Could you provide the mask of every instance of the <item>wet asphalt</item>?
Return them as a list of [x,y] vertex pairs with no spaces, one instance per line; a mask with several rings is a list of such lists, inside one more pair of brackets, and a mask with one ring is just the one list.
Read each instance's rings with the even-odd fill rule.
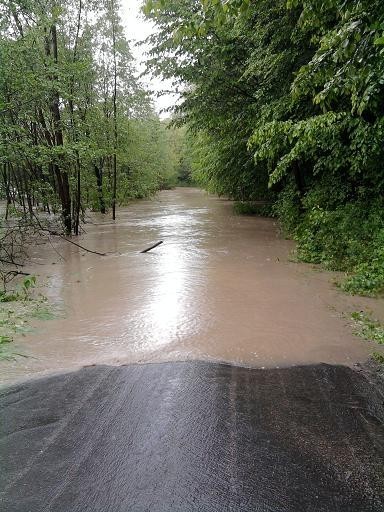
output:
[[225,365],[195,362],[181,362],[117,367],[100,366],[90,367],[71,373],[18,384],[1,390],[0,461],[0,511],[5,512],[170,512],[174,511],[331,512],[353,512],[384,511],[384,417],[383,396],[379,386],[365,373],[340,366],[321,365],[268,370],[239,368]]

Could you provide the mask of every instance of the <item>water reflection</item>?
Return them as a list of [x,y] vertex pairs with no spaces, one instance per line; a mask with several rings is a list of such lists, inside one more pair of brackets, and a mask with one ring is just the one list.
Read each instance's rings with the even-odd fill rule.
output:
[[[289,262],[288,255],[293,246],[291,242],[281,239],[272,220],[235,216],[230,203],[191,188],[162,192],[156,200],[138,202],[119,211],[116,225],[101,216],[94,215],[81,242],[90,248],[110,254],[103,258],[83,251],[62,241],[56,241],[54,246],[37,247],[34,256],[38,265],[29,270],[38,275],[39,282],[47,281],[46,293],[50,299],[64,306],[65,317],[48,322],[36,322],[37,332],[17,340],[17,351],[33,357],[2,365],[3,381],[38,372],[62,370],[79,365],[98,363],[125,363],[149,361],[197,359],[221,360],[244,365],[269,366],[318,362],[347,363],[365,359],[371,349],[355,339],[346,325],[329,305],[336,306],[342,311],[364,309],[364,303],[355,304],[356,299],[340,295],[330,287],[328,275],[309,272],[307,267]],[[161,239],[165,243],[148,254],[140,254],[141,250]]]
[[[167,247],[160,258],[156,258],[157,262],[156,269],[157,277],[154,284],[154,289],[150,292],[152,297],[150,302],[144,313],[145,321],[147,324],[146,332],[151,334],[152,342],[159,346],[168,342],[172,339],[178,339],[179,335],[188,333],[188,329],[185,328],[188,321],[188,311],[187,302],[189,286],[187,282],[188,278],[188,268],[183,253],[177,245]],[[185,332],[179,332],[185,329]]]

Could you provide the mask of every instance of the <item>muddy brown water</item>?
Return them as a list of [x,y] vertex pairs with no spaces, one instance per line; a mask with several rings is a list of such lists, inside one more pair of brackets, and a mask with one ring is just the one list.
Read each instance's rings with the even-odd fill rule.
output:
[[[351,311],[365,309],[380,312],[384,302],[345,296],[330,283],[333,275],[289,260],[295,244],[280,237],[275,220],[234,215],[231,203],[196,189],[178,189],[162,192],[153,200],[138,202],[119,210],[117,223],[111,222],[108,216],[92,215],[79,242],[91,249],[109,253],[103,257],[88,253],[63,241],[36,247],[33,251],[33,265],[29,270],[36,274],[43,291],[61,312],[59,317],[48,321],[34,321],[35,332],[16,338],[17,351],[30,357],[1,364],[1,380],[5,382],[44,373],[56,372],[92,364],[115,364],[191,360],[219,361],[260,368],[284,367],[289,365],[325,363],[350,365],[364,360],[378,347],[354,337],[349,316]],[[165,243],[150,253],[140,254],[141,250],[160,240]]]

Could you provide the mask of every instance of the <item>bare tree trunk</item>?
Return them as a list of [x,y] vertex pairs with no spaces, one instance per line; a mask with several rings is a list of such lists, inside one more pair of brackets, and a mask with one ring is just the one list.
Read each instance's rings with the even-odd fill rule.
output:
[[113,52],[114,74],[113,104],[113,115],[114,137],[113,167],[113,181],[112,200],[113,220],[117,219],[116,218],[116,206],[117,184],[117,144],[118,140],[117,123],[117,69],[116,46],[116,37],[115,14],[115,5],[114,0],[111,0],[111,4],[112,34]]
[[[76,175],[77,181],[76,198],[74,216],[75,221],[74,226],[74,230],[75,236],[79,234],[80,215],[81,205],[81,168],[79,154],[76,149]],[[75,124],[74,115],[74,106],[72,96],[73,98],[74,86],[74,78],[72,75],[71,79],[70,90],[70,96],[69,105],[71,117],[71,126],[73,134],[74,141],[77,142],[78,140]],[[78,13],[76,34],[73,53],[73,63],[77,62],[77,53],[78,43],[81,25],[82,7],[82,0],[79,0],[79,4]]]
[[102,164],[99,166],[95,164],[94,167],[94,171],[97,183],[98,198],[99,202],[99,207],[100,213],[105,214],[106,212],[105,202],[104,200],[102,184],[103,186],[103,166]]
[[[63,221],[66,234],[71,234],[72,228],[71,202],[68,172],[60,168],[58,164],[54,162],[53,168],[57,184],[59,196],[61,201]],[[53,120],[54,134],[54,145],[60,147],[64,146],[64,142],[63,133],[61,125],[60,102],[59,92],[55,86],[50,107]],[[53,56],[54,61],[57,66],[58,62],[58,54],[57,31],[56,25],[54,23],[50,29],[49,37],[46,38],[46,53],[47,57]],[[54,82],[57,82],[57,76],[53,75],[50,79]]]
[[7,167],[9,170],[9,164],[5,163],[3,165],[3,179],[4,187],[6,195],[6,207],[5,218],[7,221],[9,214],[9,206],[11,205],[12,201],[10,190],[10,175],[8,171],[7,173]]
[[75,235],[79,235],[80,214],[81,206],[81,181],[80,162],[78,154],[77,157],[77,180],[76,201],[76,207],[75,224],[74,229]]

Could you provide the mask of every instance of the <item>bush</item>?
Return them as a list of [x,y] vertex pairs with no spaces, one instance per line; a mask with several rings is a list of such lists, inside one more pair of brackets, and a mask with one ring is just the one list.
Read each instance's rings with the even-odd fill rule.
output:
[[377,237],[375,244],[380,243],[380,245],[375,247],[369,260],[356,265],[353,270],[353,275],[347,278],[342,285],[343,290],[350,293],[371,296],[375,296],[384,293],[384,230],[381,230]]
[[278,199],[274,205],[273,208],[274,215],[278,217],[280,221],[283,232],[288,236],[295,237],[295,233],[301,219],[300,210],[300,199],[297,191],[292,182],[281,192]]
[[241,215],[256,215],[264,217],[273,217],[274,215],[273,208],[272,204],[259,202],[260,203],[249,201],[238,201],[234,203],[234,213]]
[[335,197],[331,198],[333,192],[327,189],[310,191],[304,198],[301,205],[302,213],[293,187],[288,187],[281,195],[279,200],[275,206],[275,210],[281,220],[283,229],[297,241],[297,258],[301,261],[317,264],[322,264],[327,269],[344,271],[348,273],[346,280],[341,284],[341,288],[349,293],[370,296],[375,296],[384,292],[384,205],[382,200],[370,201],[368,199],[350,202],[332,208],[332,203],[337,202]]

